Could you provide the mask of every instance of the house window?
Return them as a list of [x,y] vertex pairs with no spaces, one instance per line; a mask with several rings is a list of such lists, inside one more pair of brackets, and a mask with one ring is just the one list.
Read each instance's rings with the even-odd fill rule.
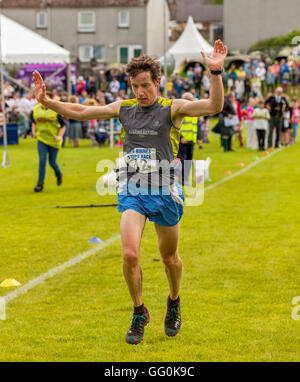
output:
[[94,32],[95,30],[95,12],[87,11],[83,11],[85,12],[79,12],[78,15],[78,32]]
[[138,45],[130,45],[128,46],[119,46],[118,53],[118,57],[119,63],[123,64],[127,64],[131,59],[135,57],[139,57],[142,53],[142,46]]
[[43,28],[47,28],[47,12],[37,12],[36,15],[36,27],[41,29]]
[[140,56],[142,53],[142,48],[140,47],[133,47],[133,52],[132,56],[135,58]]
[[119,62],[122,64],[127,64],[128,62],[128,58],[129,56],[128,51],[128,47],[120,47],[119,50]]
[[121,28],[128,28],[129,26],[129,12],[127,11],[120,11],[119,14],[119,19],[118,26]]
[[104,59],[104,46],[80,46],[79,49],[79,57],[80,61],[84,62],[88,62],[89,61],[93,58],[98,59],[96,60],[100,61]]

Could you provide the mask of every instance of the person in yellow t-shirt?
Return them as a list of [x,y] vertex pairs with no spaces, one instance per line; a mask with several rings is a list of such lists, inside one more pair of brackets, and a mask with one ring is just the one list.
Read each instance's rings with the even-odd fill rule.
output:
[[[194,148],[194,144],[198,142],[199,145],[201,142],[198,138],[198,117],[191,117],[187,116],[183,119],[180,131],[180,140],[178,153],[177,158],[181,159],[181,173],[180,180],[183,185],[190,185],[189,178],[190,171],[193,158]],[[191,93],[187,92],[182,95],[182,99],[185,99],[191,101],[197,101]]]
[[57,178],[57,184],[58,186],[62,184],[62,179],[63,175],[56,161],[58,152],[61,147],[63,137],[66,127],[63,119],[61,115],[39,103],[35,107],[31,115],[32,123],[32,136],[37,139],[37,144],[39,159],[39,165],[38,182],[34,190],[36,192],[41,192],[43,189],[46,170],[47,158],[47,153],[50,165],[53,169]]

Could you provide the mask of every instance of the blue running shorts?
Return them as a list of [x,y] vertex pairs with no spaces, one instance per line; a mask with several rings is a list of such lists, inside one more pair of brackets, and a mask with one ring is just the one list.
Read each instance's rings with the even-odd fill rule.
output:
[[[123,212],[129,209],[132,209],[147,217],[151,221],[160,226],[174,226],[179,222],[183,214],[183,205],[184,197],[182,189],[179,184],[174,184],[169,187],[163,187],[157,188],[151,193],[150,189],[140,188],[138,193],[136,192],[137,188],[132,188],[129,180],[126,186],[119,190],[118,195],[118,211]],[[156,195],[152,195],[154,191]]]

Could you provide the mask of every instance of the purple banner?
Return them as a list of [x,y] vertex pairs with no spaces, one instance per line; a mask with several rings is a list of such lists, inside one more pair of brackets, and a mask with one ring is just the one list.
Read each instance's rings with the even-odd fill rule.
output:
[[[18,72],[18,80],[22,80],[22,82],[29,88],[33,81],[32,78],[32,74],[34,70],[38,70],[41,74],[44,80],[63,67],[66,64],[57,64],[30,64],[22,66]],[[65,89],[67,88],[67,66],[64,69],[48,81],[47,80],[47,85],[50,85],[51,88],[61,87]],[[73,80],[76,79],[76,65],[70,65],[71,75],[71,81],[73,84]]]

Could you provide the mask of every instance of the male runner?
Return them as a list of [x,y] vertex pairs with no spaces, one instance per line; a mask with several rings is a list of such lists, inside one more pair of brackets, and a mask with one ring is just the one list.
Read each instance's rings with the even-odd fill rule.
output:
[[[221,74],[228,48],[219,40],[214,43],[214,52],[210,58],[201,52],[203,58],[211,73],[211,82],[210,95],[208,99],[191,102],[183,99],[171,100],[156,96],[160,81],[160,64],[146,55],[135,58],[128,64],[127,69],[135,99],[114,102],[105,106],[86,106],[78,104],[64,103],[46,97],[46,88],[41,76],[36,70],[33,74],[35,85],[35,95],[38,101],[62,115],[77,120],[104,119],[119,117],[123,127],[124,137],[124,158],[133,175],[125,184],[125,190],[118,191],[118,210],[122,213],[120,227],[123,249],[123,272],[134,306],[133,320],[126,336],[126,343],[137,344],[143,340],[145,326],[150,320],[149,312],[143,304],[142,293],[142,273],[139,261],[139,250],[143,231],[147,217],[154,223],[158,238],[158,245],[169,283],[170,292],[167,302],[167,313],[165,319],[165,333],[169,336],[175,336],[180,330],[181,322],[179,290],[182,272],[182,262],[178,254],[179,227],[183,209],[183,196],[181,190],[172,177],[164,177],[164,169],[159,172],[154,164],[158,161],[171,162],[176,158],[180,136],[180,127],[184,116],[194,117],[220,113],[223,107],[224,93]],[[147,187],[150,173],[160,173],[153,186],[159,191],[156,195],[132,192],[137,190],[130,187],[133,177],[138,173],[143,192]],[[166,194],[160,190],[168,188],[170,192]],[[124,172],[120,169],[120,179]],[[139,167],[143,161],[144,166]]]

